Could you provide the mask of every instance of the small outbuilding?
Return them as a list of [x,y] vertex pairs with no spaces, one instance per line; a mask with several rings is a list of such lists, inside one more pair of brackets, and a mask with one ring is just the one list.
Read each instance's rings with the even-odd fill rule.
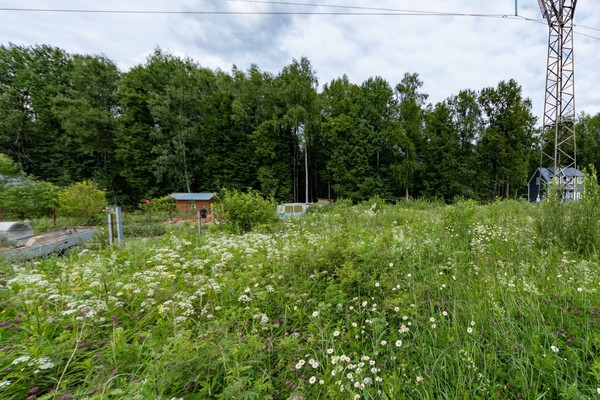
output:
[[555,178],[554,166],[548,168],[537,168],[535,172],[530,179],[528,183],[528,200],[532,202],[537,201],[541,201],[546,193],[546,185],[551,182],[554,177],[556,181],[564,189],[563,200],[578,200],[581,196],[584,174],[576,168],[560,168]]
[[176,208],[178,212],[188,214],[192,213],[194,214],[201,210],[204,207],[207,211],[208,215],[212,213],[212,206],[217,200],[215,193],[174,193],[170,195],[176,202]]

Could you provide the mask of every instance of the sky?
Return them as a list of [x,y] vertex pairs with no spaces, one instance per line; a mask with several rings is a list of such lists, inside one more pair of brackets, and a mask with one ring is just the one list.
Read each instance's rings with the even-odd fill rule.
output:
[[[428,102],[435,104],[465,89],[480,90],[513,79],[522,87],[523,96],[532,99],[532,111],[542,125],[548,49],[548,26],[534,0],[493,0],[422,0],[418,2],[403,0],[169,0],[119,0],[87,1],[62,0],[46,1],[0,0],[0,44],[33,45],[45,44],[61,48],[71,54],[102,55],[115,62],[122,72],[145,62],[156,47],[180,57],[189,57],[204,67],[230,71],[234,65],[244,70],[255,64],[263,71],[277,74],[294,60],[306,57],[316,71],[320,86],[346,74],[352,83],[360,84],[371,77],[381,76],[393,87],[401,81],[405,73],[417,73],[423,84],[421,91],[429,95]],[[600,114],[600,8],[591,0],[577,1],[574,20],[575,110],[592,115]],[[129,11],[125,13],[92,12],[18,11],[10,8],[66,10]]]

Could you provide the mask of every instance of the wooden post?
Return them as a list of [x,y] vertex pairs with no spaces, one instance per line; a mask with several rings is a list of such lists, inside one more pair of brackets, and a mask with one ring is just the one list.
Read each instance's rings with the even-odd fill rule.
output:
[[200,236],[201,234],[201,215],[199,210],[197,213],[198,235]]

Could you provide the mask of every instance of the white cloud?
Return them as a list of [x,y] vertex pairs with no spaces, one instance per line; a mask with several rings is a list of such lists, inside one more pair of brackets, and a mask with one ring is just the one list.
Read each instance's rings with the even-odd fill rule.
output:
[[[464,89],[478,90],[512,78],[523,87],[523,94],[533,100],[533,112],[542,120],[548,33],[547,23],[510,18],[514,13],[514,2],[509,0],[479,2],[459,0],[409,2],[405,0],[381,0],[377,2],[362,0],[329,0],[320,4],[330,4],[456,13],[505,14],[507,18],[492,18],[456,16],[388,16],[296,15],[223,15],[43,13],[0,11],[0,36],[3,45],[11,42],[24,45],[47,44],[59,47],[71,53],[103,54],[117,63],[122,71],[144,62],[153,49],[160,47],[178,55],[189,56],[205,67],[229,70],[234,64],[243,69],[255,64],[265,71],[277,73],[294,58],[307,57],[315,68],[321,85],[346,73],[351,81],[360,84],[371,76],[380,75],[394,87],[406,72],[418,73],[432,102],[440,101]],[[274,4],[233,1],[199,0],[180,0],[166,3],[158,0],[104,1],[100,3],[82,3],[74,0],[40,1],[0,0],[0,7],[57,8],[187,11],[290,11],[342,11],[334,8],[296,7]],[[600,112],[600,40],[575,35],[576,110],[595,114]],[[600,13],[592,2],[579,2],[575,15],[576,31],[600,38]],[[536,1],[528,0],[519,4],[519,13],[533,19],[542,18]]]

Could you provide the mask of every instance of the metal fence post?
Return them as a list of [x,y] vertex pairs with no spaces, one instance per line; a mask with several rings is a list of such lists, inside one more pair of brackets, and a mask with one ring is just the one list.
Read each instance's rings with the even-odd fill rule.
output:
[[108,237],[109,245],[112,246],[114,242],[114,237],[113,226],[112,215],[109,211],[108,216]]
[[117,239],[120,246],[120,247],[124,247],[123,232],[123,223],[121,209],[120,207],[116,207],[116,213],[117,233]]

